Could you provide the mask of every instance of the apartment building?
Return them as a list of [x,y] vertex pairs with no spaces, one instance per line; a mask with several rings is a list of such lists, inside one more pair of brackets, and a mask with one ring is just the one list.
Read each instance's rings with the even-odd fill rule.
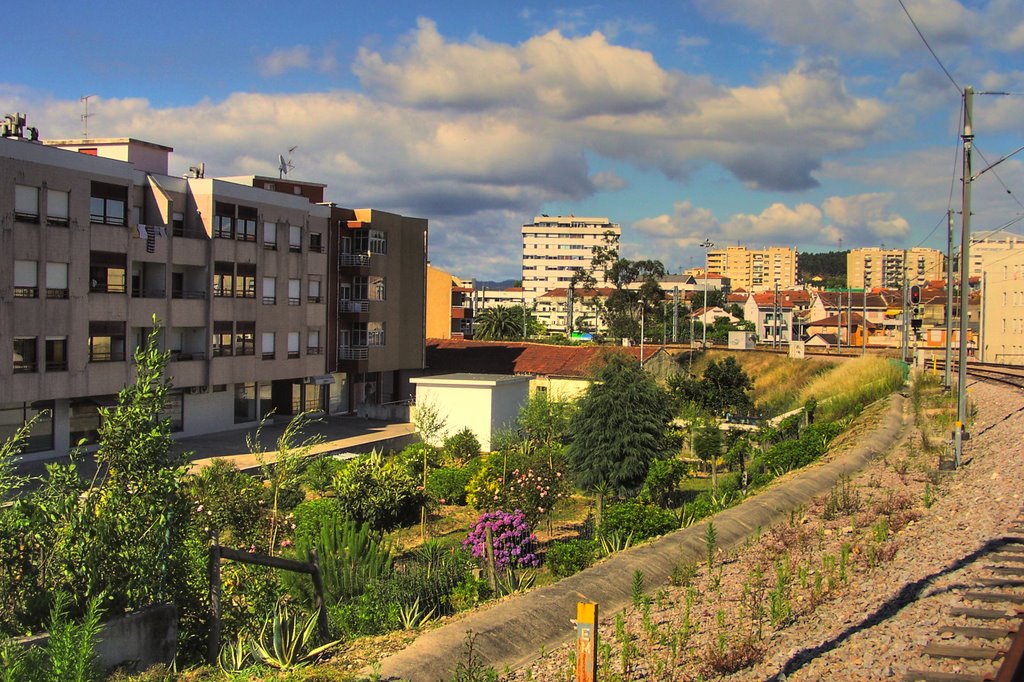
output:
[[984,252],[980,264],[984,273],[982,289],[981,332],[981,360],[991,362],[1024,365],[1024,246],[1018,244],[1017,248]]
[[327,408],[330,412],[353,412],[363,416],[383,418],[408,418],[404,403],[412,393],[408,375],[423,368],[427,311],[427,220],[370,208],[345,208],[324,200],[325,185],[285,178],[243,176],[230,178],[232,182],[300,198],[329,211],[328,232],[315,238],[316,251],[327,254],[327,278],[317,289],[325,304],[326,375],[320,379],[328,385]]
[[945,271],[945,258],[942,252],[931,248],[917,247],[909,250],[897,249],[885,249],[872,247],[851,250],[847,255],[847,287],[852,288],[883,288],[898,289],[903,286],[904,272],[910,284],[922,285],[931,280],[943,279]]
[[772,289],[777,285],[782,288],[795,287],[797,283],[798,257],[794,248],[773,246],[762,249],[749,249],[743,246],[730,246],[725,248],[709,250],[707,254],[707,273],[716,273],[728,278],[733,288],[740,288],[753,292],[757,292]]
[[427,282],[426,337],[432,339],[473,338],[474,300],[475,293],[470,282],[464,282],[450,273],[427,263]]
[[329,228],[330,207],[314,205],[306,199],[217,179],[168,176],[170,148],[134,139],[30,141],[15,131],[0,139],[0,345],[12,351],[0,357],[0,439],[37,414],[45,415],[33,432],[30,451],[59,454],[81,441],[94,441],[100,422],[99,407],[114,405],[116,392],[133,380],[133,351],[146,340],[155,314],[162,326],[162,345],[171,354],[168,373],[174,384],[165,413],[178,435],[194,435],[254,424],[270,410],[286,415],[326,406],[324,335],[327,315],[323,291],[328,259],[321,246]]
[[[983,231],[972,234],[969,256],[970,260],[969,274],[970,278],[979,277],[983,274],[985,260],[992,261],[992,254],[1001,254],[1009,256],[1008,252],[1017,249],[1024,249],[1024,235],[1001,230],[1003,231]],[[959,271],[959,248],[956,252],[957,263],[953,265],[955,271]]]
[[[621,235],[621,227],[605,217],[553,216],[542,215],[534,218],[534,222],[521,226],[523,243],[522,278],[523,291],[529,303],[550,290],[567,287],[576,270],[589,270],[595,248],[609,246],[618,254],[618,240]],[[594,272],[598,284],[603,283],[604,268]]]

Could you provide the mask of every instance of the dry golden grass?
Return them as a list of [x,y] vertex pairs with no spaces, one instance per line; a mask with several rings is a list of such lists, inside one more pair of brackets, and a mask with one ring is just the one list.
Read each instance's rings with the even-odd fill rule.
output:
[[777,414],[793,409],[803,403],[800,396],[804,388],[816,381],[818,377],[826,375],[835,369],[837,362],[818,358],[792,359],[786,356],[767,353],[731,353],[720,351],[710,351],[694,363],[694,373],[700,376],[710,360],[720,361],[729,355],[733,356],[746,374],[752,378],[754,384],[752,396],[760,411],[768,415]]

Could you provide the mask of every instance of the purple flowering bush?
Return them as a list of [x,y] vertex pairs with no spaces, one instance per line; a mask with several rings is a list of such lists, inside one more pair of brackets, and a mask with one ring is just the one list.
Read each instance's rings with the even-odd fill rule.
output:
[[500,510],[482,513],[463,543],[464,547],[470,550],[473,556],[482,559],[486,558],[486,529],[491,528],[494,549],[495,567],[499,569],[510,567],[536,567],[540,565],[540,559],[531,551],[537,540],[531,531],[525,514],[518,509],[511,513]]

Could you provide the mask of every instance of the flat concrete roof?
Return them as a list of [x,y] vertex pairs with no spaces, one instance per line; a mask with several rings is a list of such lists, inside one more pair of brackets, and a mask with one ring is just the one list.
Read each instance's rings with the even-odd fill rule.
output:
[[500,384],[505,384],[529,382],[533,377],[529,375],[514,375],[471,373],[453,373],[410,378],[410,382],[414,384],[435,385],[445,384],[486,386],[492,386]]

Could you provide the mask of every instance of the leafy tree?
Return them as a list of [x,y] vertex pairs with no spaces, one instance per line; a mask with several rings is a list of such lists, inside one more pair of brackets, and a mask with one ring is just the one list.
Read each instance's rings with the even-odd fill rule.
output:
[[481,446],[474,432],[468,426],[444,440],[443,448],[445,462],[450,465],[462,466],[470,459],[476,457],[480,454]]
[[[707,294],[707,302],[706,307],[711,308],[716,307],[725,308],[726,302],[726,295],[719,289],[708,289]],[[691,308],[695,310],[705,307],[705,296],[704,291],[696,291],[691,294],[690,298]]]
[[675,402],[677,410],[687,403],[694,403],[707,412],[718,415],[723,415],[727,412],[749,413],[754,407],[753,401],[747,392],[754,386],[750,379],[731,355],[719,362],[712,360],[704,371],[703,377],[699,380],[680,374],[671,375],[668,380],[669,391]]
[[552,397],[545,391],[535,391],[521,408],[516,421],[516,427],[521,437],[526,440],[531,448],[552,448],[560,444],[569,435],[571,418],[575,410],[575,402]]
[[[643,260],[633,261],[619,258],[610,265],[605,274],[605,281],[614,285],[615,289],[606,299],[604,316],[610,337],[627,338],[639,342],[641,327],[641,316],[649,315],[665,296],[658,281],[666,275],[663,264],[656,260]],[[631,286],[640,283],[638,288]]]
[[641,367],[639,362],[620,353],[610,354],[607,362],[580,401],[578,409],[571,422],[572,441],[568,449],[569,465],[580,486],[586,489],[605,486],[623,498],[635,494],[644,483],[651,460],[665,455],[669,448],[668,433],[672,416],[668,396]]

